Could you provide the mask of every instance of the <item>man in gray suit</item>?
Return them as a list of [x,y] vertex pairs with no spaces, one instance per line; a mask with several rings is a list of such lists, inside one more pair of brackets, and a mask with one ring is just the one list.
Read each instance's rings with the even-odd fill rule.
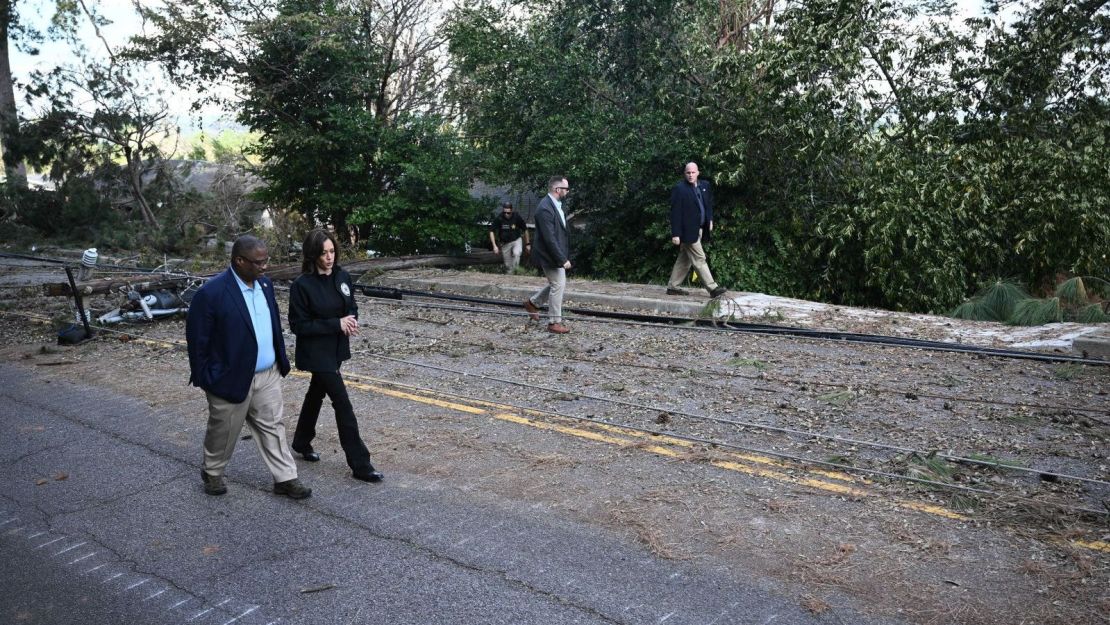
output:
[[562,202],[569,192],[568,180],[562,176],[553,176],[548,183],[548,194],[538,203],[534,217],[536,230],[532,247],[532,259],[539,264],[549,283],[523,303],[532,320],[539,320],[539,307],[547,302],[549,307],[547,331],[558,334],[564,334],[570,331],[563,323],[561,311],[566,279],[566,270],[570,269],[568,230]]

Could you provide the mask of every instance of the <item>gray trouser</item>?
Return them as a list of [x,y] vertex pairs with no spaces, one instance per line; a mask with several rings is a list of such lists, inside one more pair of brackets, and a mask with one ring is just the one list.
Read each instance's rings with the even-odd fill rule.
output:
[[255,373],[248,395],[242,403],[232,403],[207,392],[209,416],[204,443],[204,471],[210,475],[222,475],[233,453],[243,425],[247,425],[268,469],[277,483],[297,478],[297,469],[288,446],[283,418],[283,402],[280,372],[275,366],[264,371]]
[[560,267],[555,269],[543,268],[544,273],[548,281],[548,285],[536,292],[530,299],[535,306],[542,306],[546,301],[549,307],[548,314],[548,323],[562,323],[563,320],[561,310],[566,281],[565,269]]
[[699,240],[691,244],[681,243],[678,257],[675,262],[668,283],[668,287],[677,288],[686,278],[692,266],[698,273],[706,289],[712,290],[718,286],[711,273],[706,261],[706,256],[701,245],[699,236]]
[[520,260],[523,248],[522,239],[519,238],[514,241],[500,245],[504,264],[508,273],[514,272]]

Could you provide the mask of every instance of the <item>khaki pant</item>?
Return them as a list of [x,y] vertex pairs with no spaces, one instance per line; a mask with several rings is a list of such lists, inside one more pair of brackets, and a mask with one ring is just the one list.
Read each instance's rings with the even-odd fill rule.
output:
[[246,424],[275,482],[284,482],[297,477],[297,468],[288,447],[283,418],[283,401],[280,374],[276,366],[255,374],[246,399],[240,403],[232,403],[208,393],[209,416],[204,443],[204,472],[214,476],[223,475],[237,443],[242,427]]
[[508,273],[513,273],[518,265],[520,260],[523,249],[523,240],[519,238],[514,241],[504,244],[500,246],[504,264]]
[[566,270],[562,267],[553,269],[543,268],[544,273],[549,283],[530,298],[533,304],[539,307],[547,303],[549,308],[548,313],[548,323],[562,323],[561,307],[566,283]]
[[718,286],[713,277],[707,264],[706,256],[701,245],[699,236],[699,240],[691,244],[681,243],[678,257],[675,262],[668,283],[668,287],[677,288],[686,278],[692,266],[697,272],[707,290],[713,290]]

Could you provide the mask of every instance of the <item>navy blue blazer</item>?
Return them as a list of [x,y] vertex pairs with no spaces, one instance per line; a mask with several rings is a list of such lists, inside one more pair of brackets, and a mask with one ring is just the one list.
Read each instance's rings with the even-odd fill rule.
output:
[[[253,378],[258,349],[257,341],[246,304],[232,269],[228,269],[208,281],[193,297],[190,303],[186,323],[186,335],[190,368],[190,383],[227,401],[239,403],[247,398]],[[290,369],[280,322],[279,313],[271,281],[265,277],[259,277],[256,281],[262,288],[269,307],[277,366],[282,376],[287,375]]]
[[536,229],[532,245],[532,260],[545,269],[553,269],[562,268],[570,258],[568,230],[559,216],[550,194],[546,194],[538,204],[534,216]]
[[708,182],[703,180],[697,180],[698,193],[700,192],[705,209],[705,219],[700,221],[700,212],[693,186],[682,179],[672,190],[670,201],[670,220],[672,237],[678,236],[682,243],[691,244],[698,241],[700,229],[713,220],[713,198]]

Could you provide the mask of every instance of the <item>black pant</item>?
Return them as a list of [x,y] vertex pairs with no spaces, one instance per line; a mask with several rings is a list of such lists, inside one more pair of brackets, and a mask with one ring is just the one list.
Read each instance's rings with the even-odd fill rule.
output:
[[356,474],[373,470],[368,451],[360,436],[357,421],[341,375],[337,372],[312,372],[310,386],[304,399],[291,445],[294,451],[310,449],[316,434],[316,425],[325,395],[331,399],[335,415],[339,439],[349,466]]

